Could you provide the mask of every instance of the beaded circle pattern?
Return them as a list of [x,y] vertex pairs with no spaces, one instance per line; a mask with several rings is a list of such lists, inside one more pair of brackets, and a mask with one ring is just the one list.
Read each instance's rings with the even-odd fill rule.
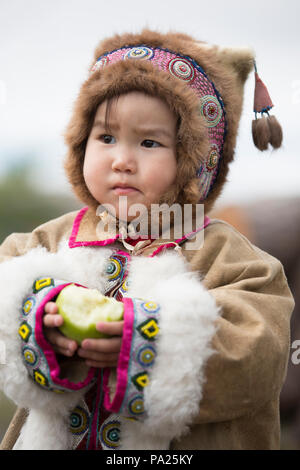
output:
[[91,73],[99,70],[104,67],[104,66],[108,64],[109,60],[109,58],[107,57],[103,57],[94,64],[94,65],[91,69]]
[[108,418],[103,424],[100,429],[99,436],[100,441],[103,448],[106,449],[115,449],[119,447],[120,435],[120,421],[119,421],[115,419]]
[[152,49],[148,48],[149,47],[141,46],[143,47],[139,47],[131,48],[124,56],[125,59],[136,59],[149,60],[153,57],[154,53]]
[[210,95],[207,95],[201,98],[201,105],[200,110],[203,117],[206,123],[207,128],[208,127],[215,127],[219,122],[222,116],[222,109],[218,101],[215,97]]
[[106,280],[104,288],[105,295],[113,297],[119,301],[125,296],[128,289],[127,279],[128,271],[128,266],[129,260],[128,255],[117,253],[110,257],[106,265],[105,270]]
[[[200,191],[200,201],[204,201],[212,188],[218,173],[219,164],[222,154],[226,133],[226,119],[223,101],[213,82],[209,79],[205,72],[199,64],[189,56],[183,56],[170,50],[141,44],[142,45],[128,46],[109,52],[98,58],[91,71],[99,70],[108,65],[120,61],[129,59],[144,60],[150,60],[152,65],[159,70],[163,70],[179,80],[183,81],[195,92],[196,96],[199,100],[200,115],[207,129],[210,146],[211,147],[205,161],[200,166],[197,173]],[[212,149],[216,146],[219,150],[212,155]]]
[[192,64],[188,61],[184,59],[180,59],[176,58],[170,61],[168,66],[169,68],[169,72],[174,76],[185,81],[192,82],[195,76],[195,70]]
[[218,163],[219,159],[219,150],[217,145],[215,144],[214,143],[211,147],[208,158],[206,162],[206,168],[208,172],[213,171],[216,167]]
[[87,431],[89,424],[89,416],[87,411],[83,408],[79,406],[77,406],[72,412],[69,419],[70,419],[69,425],[70,431],[74,434],[79,435],[83,434]]

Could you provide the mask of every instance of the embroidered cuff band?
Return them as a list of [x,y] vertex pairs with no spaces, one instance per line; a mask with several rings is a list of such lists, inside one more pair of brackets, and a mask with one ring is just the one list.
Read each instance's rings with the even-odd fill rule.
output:
[[43,322],[44,308],[47,302],[54,301],[60,291],[70,284],[64,281],[51,278],[41,278],[34,281],[32,293],[24,300],[21,315],[21,321],[18,332],[22,342],[22,358],[33,381],[46,390],[58,393],[62,393],[66,391],[73,391],[82,389],[91,383],[95,376],[95,368],[90,368],[88,374],[84,381],[76,383],[60,378],[61,371],[56,356],[56,354],[51,345],[46,339],[43,332]]
[[117,370],[117,378],[116,391],[112,401],[110,398],[110,390],[109,381],[111,370],[106,368],[104,375],[104,405],[107,410],[129,418],[136,418],[145,419],[145,414],[143,392],[149,381],[149,373],[155,361],[156,353],[155,343],[159,332],[159,328],[158,324],[160,307],[155,302],[138,299],[125,298],[122,299],[124,306],[124,326],[122,343]]

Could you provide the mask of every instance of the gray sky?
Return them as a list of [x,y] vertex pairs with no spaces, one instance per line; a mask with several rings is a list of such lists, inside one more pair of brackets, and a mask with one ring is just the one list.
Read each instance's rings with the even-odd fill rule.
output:
[[299,136],[300,86],[300,65],[299,56],[300,36],[299,29],[300,3],[296,0],[253,0],[247,3],[236,0],[193,1],[163,0],[152,0],[148,2],[112,0],[1,0],[0,5],[0,179],[7,167],[25,155],[32,155],[35,166],[36,180],[47,190],[66,191],[66,181],[63,174],[62,161],[65,151],[62,134],[68,121],[73,102],[86,75],[96,44],[103,38],[118,32],[137,31],[145,26],[166,32],[170,29],[186,32],[201,40],[212,43],[230,46],[251,46],[256,52],[259,75],[267,86],[275,106],[273,112],[281,123],[284,130],[284,148],[276,152],[259,152],[252,143],[251,128],[254,86],[254,75],[249,76],[245,90],[245,101],[236,153],[236,160],[232,165],[228,183],[222,200],[229,201],[252,199],[263,196],[300,194],[300,158],[297,144]]

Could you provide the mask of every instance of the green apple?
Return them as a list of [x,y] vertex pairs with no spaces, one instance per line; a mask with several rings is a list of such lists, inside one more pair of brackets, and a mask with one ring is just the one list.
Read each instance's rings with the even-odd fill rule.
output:
[[80,344],[85,338],[105,338],[109,336],[96,330],[96,324],[100,322],[121,321],[123,317],[124,310],[123,303],[102,295],[97,289],[89,289],[70,284],[61,291],[56,300],[58,308],[58,313],[64,318],[64,324],[58,329],[67,337],[74,340]]

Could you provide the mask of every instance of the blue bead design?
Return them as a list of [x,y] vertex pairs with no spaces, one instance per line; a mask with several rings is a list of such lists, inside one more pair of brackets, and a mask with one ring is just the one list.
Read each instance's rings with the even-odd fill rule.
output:
[[25,360],[26,364],[33,367],[36,366],[39,359],[39,355],[38,354],[34,349],[28,346],[25,346],[22,351],[24,360]]
[[143,414],[145,410],[144,409],[144,405],[143,396],[141,395],[135,395],[129,402],[128,407],[130,414],[135,415],[133,416],[138,416]]
[[142,47],[134,47],[127,52],[124,57],[124,59],[134,59],[151,60],[154,55],[154,51],[148,47],[144,46],[140,46]]
[[33,309],[36,303],[36,300],[34,296],[29,296],[31,297],[26,298],[23,304],[22,310],[22,314],[25,316],[29,315]]
[[116,448],[119,446],[120,436],[120,422],[116,420],[111,420],[113,421],[106,422],[103,424],[100,430],[100,434],[99,436],[101,443],[105,446],[109,448]]
[[140,305],[147,314],[152,314],[157,312],[161,309],[160,308],[157,303],[150,301],[148,302],[144,302]]
[[156,351],[154,347],[151,345],[146,344],[148,345],[144,345],[139,349],[138,350],[136,354],[136,359],[139,364],[143,367],[148,367],[152,366],[155,360],[156,355]]
[[72,412],[70,416],[70,430],[73,434],[78,435],[80,435],[86,432],[88,428],[89,424],[89,416],[87,412],[83,407],[77,406]]

